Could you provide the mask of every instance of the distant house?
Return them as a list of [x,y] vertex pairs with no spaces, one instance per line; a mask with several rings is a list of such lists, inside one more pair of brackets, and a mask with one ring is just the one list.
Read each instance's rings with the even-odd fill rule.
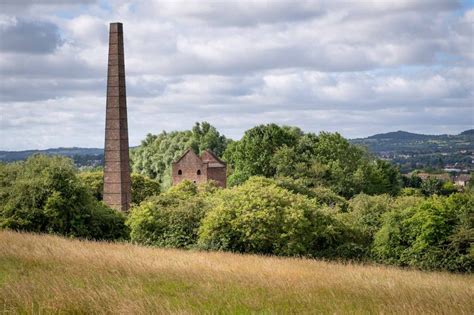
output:
[[471,175],[469,174],[460,174],[454,178],[454,184],[462,187],[466,187],[471,179]]
[[419,173],[415,175],[419,177],[420,177],[422,181],[425,181],[429,179],[435,179],[445,181],[451,181],[451,178],[449,174],[447,173],[436,174],[426,173]]
[[204,183],[213,180],[221,187],[226,188],[226,163],[221,160],[213,153],[209,150],[204,151],[199,157],[192,149],[187,149],[179,159],[172,163],[172,176],[173,186],[184,180],[188,180],[197,183]]

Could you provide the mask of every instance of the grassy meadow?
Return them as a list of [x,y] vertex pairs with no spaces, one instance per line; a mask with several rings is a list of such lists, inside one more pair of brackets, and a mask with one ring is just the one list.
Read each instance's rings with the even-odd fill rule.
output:
[[82,314],[105,313],[123,314],[168,313],[190,314],[201,313],[266,313],[361,314],[474,314],[474,276],[436,272],[424,272],[381,266],[369,266],[328,262],[304,259],[267,257],[226,253],[190,251],[143,247],[127,244],[81,241],[52,236],[0,231],[0,313],[33,313],[37,314],[62,313]]

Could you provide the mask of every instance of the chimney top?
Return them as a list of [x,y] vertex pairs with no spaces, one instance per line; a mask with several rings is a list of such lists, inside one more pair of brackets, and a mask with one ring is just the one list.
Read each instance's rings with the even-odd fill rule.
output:
[[120,22],[113,22],[115,23],[110,23],[110,33],[122,33],[123,31],[123,24]]

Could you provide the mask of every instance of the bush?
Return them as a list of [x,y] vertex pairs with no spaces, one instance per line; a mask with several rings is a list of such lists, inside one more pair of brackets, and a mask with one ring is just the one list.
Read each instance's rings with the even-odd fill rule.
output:
[[35,155],[23,163],[18,163],[13,166],[2,167],[0,178],[8,178],[8,181],[2,181],[0,189],[0,227],[26,231],[56,233],[71,236],[98,239],[113,239],[126,237],[127,233],[124,223],[125,219],[123,215],[97,202],[76,175],[76,170],[71,160],[63,157],[50,157],[42,155]]
[[[138,204],[147,198],[151,196],[158,195],[160,192],[160,186],[158,181],[151,179],[144,175],[140,174],[132,173],[131,176],[131,194],[132,198],[131,203]],[[95,171],[93,172],[81,172],[79,175],[80,178],[89,189],[96,199],[100,201],[103,200],[103,171]]]
[[364,194],[360,194],[349,200],[349,210],[346,216],[344,216],[345,220],[356,228],[362,231],[366,238],[367,242],[371,243],[374,235],[380,228],[382,224],[382,215],[390,210],[390,209],[393,204],[393,198],[387,195],[371,196]]
[[138,147],[131,150],[131,163],[133,172],[143,174],[158,181],[163,191],[167,189],[172,185],[171,170],[172,162],[180,157],[187,149],[192,148],[194,152],[201,153],[208,148],[218,156],[222,156],[229,140],[219,133],[213,126],[206,122],[201,123],[195,123],[192,130],[168,132],[163,132],[157,135],[148,134]]
[[188,181],[184,181],[161,195],[152,197],[143,202],[139,205],[132,208],[127,223],[131,230],[130,236],[132,241],[143,244],[167,247],[176,247],[186,248],[193,247],[197,241],[197,235],[201,219],[204,217],[207,207],[205,197],[212,188],[211,186],[207,185],[203,188],[203,192],[199,192],[196,185]]
[[339,249],[347,245],[345,241],[350,242],[347,232],[342,224],[323,211],[314,201],[302,195],[296,195],[287,190],[280,187],[272,180],[259,177],[252,177],[242,185],[231,189],[219,191],[213,198],[213,206],[204,219],[199,232],[199,244],[202,248],[247,253],[257,253],[290,256],[335,257]]
[[96,199],[96,200],[101,201],[103,200],[103,171],[85,171],[78,173],[79,177],[84,184],[90,191]]
[[348,203],[346,199],[338,195],[333,191],[329,188],[321,186],[316,187],[312,188],[307,187],[302,179],[295,179],[288,177],[278,177],[275,181],[277,185],[290,191],[297,194],[301,194],[313,199],[320,205],[326,205],[333,208],[338,208],[339,211],[343,212],[347,211]]
[[473,268],[473,254],[474,226],[473,222],[474,208],[474,196],[470,194],[454,194],[447,198],[441,197],[432,197],[418,204],[402,209],[396,209],[387,213],[383,218],[383,225],[376,235],[373,250],[376,258],[381,262],[406,266],[412,266],[427,269],[444,269],[452,271],[462,271],[471,272]]
[[423,195],[423,194],[419,188],[405,187],[400,192],[400,196],[413,196],[422,197]]
[[132,203],[139,204],[143,201],[149,197],[160,194],[160,186],[159,182],[151,179],[144,175],[140,174],[132,173],[131,176],[131,193]]
[[367,255],[369,255],[371,250],[375,234],[379,231],[382,225],[384,214],[395,209],[403,209],[423,201],[423,198],[413,197],[400,197],[396,198],[388,195],[382,195],[372,196],[364,194],[359,194],[350,200],[347,213],[340,214],[339,217],[359,235],[360,241]]

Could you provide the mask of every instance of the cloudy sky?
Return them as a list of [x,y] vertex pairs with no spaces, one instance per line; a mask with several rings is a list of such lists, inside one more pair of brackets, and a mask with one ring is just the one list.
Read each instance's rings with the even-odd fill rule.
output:
[[337,131],[350,138],[397,130],[437,134],[456,133],[474,126],[474,4],[470,1],[440,0],[411,0],[313,1],[309,0],[235,1],[170,1],[0,0],[0,150],[38,149],[63,146],[102,147],[105,105],[108,23],[120,21],[124,26],[130,142],[136,146],[147,133],[188,129],[197,121],[208,121],[229,137],[238,139],[246,129],[258,124],[271,122],[298,126],[307,131]]

